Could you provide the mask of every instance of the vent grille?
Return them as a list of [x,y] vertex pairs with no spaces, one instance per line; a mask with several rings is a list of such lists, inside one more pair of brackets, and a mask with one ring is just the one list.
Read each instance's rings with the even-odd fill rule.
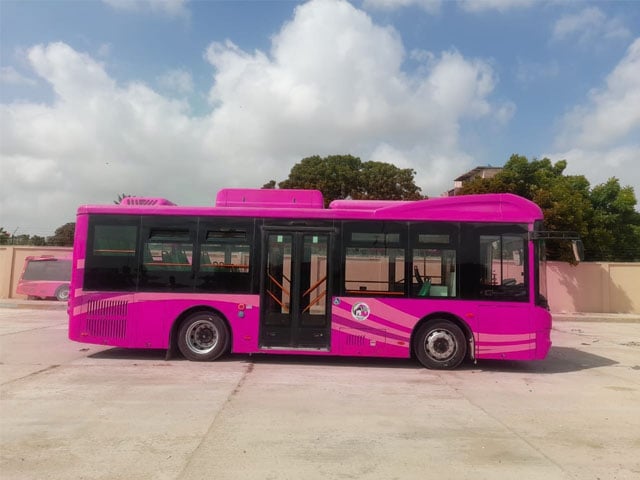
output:
[[176,206],[173,202],[162,198],[150,197],[126,197],[121,201],[120,205],[127,206],[154,206],[158,205],[167,206]]
[[117,338],[122,339],[126,337],[126,320],[87,319],[87,333],[91,336],[109,338]]
[[89,335],[98,337],[117,338],[125,338],[127,325],[128,301],[112,300],[89,301],[88,306],[86,322],[86,330]]
[[365,336],[366,335],[347,335],[346,342],[347,345],[352,346],[361,346],[367,344],[367,340]]

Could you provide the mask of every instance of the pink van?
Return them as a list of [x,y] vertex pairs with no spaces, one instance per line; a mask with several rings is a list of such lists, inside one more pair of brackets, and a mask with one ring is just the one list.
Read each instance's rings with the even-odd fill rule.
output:
[[71,275],[71,255],[56,255],[29,256],[25,258],[24,266],[16,291],[19,294],[26,295],[30,298],[55,298],[60,301],[67,301],[69,296],[69,287]]

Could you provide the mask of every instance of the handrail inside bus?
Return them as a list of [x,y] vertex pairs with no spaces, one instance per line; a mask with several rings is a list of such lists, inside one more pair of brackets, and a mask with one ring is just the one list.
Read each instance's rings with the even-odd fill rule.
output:
[[271,291],[267,290],[267,294],[286,311],[283,313],[288,313],[289,309],[289,307],[283,302],[274,295]]
[[326,290],[324,291],[319,293],[317,297],[312,301],[304,308],[302,313],[304,313],[308,311],[309,310],[323,298],[326,296]]
[[286,295],[290,295],[290,293],[283,285],[279,283],[275,277],[269,273],[268,276],[280,289],[282,292],[288,294]]
[[305,296],[310,293],[317,288],[323,283],[326,281],[327,277],[325,275],[323,278],[319,280],[302,294]]

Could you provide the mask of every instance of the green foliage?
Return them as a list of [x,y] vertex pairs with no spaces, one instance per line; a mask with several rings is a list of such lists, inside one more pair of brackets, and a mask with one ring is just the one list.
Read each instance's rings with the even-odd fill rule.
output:
[[[326,157],[314,156],[305,158],[292,167],[288,178],[278,184],[279,188],[286,189],[317,189],[322,192],[327,205],[335,199],[343,199],[349,197],[355,199],[421,199],[420,188],[414,184],[415,171],[411,169],[401,169],[390,164],[382,162],[362,162],[360,158],[349,155],[335,155]],[[275,188],[275,180],[263,185],[263,188]]]
[[33,235],[30,239],[30,244],[34,246],[44,246],[46,245],[46,241],[45,237],[42,237],[37,235]]
[[640,214],[635,210],[636,200],[632,186],[621,187],[617,178],[611,178],[606,182],[593,188],[590,196],[593,207],[593,215],[591,221],[591,230],[593,234],[585,240],[585,245],[599,260],[624,260],[629,261],[640,260]]
[[5,245],[9,243],[9,240],[11,236],[11,234],[2,227],[0,227],[0,245]]
[[48,237],[46,242],[48,245],[61,246],[72,246],[73,244],[75,229],[75,223],[70,222],[56,229],[54,235],[50,237]]
[[[585,246],[585,259],[592,261],[604,260],[611,261],[640,261],[640,215],[635,209],[637,202],[632,187],[620,187],[619,180],[613,177],[605,183],[591,188],[587,179],[582,175],[564,175],[567,163],[564,159],[553,164],[548,158],[530,161],[523,156],[513,154],[500,173],[489,179],[476,179],[467,183],[462,190],[461,194],[482,193],[513,193],[532,200],[540,206],[545,216],[545,226],[548,230],[563,231],[577,231],[581,236]],[[549,242],[548,248],[549,258],[571,261],[572,255],[566,243]]]

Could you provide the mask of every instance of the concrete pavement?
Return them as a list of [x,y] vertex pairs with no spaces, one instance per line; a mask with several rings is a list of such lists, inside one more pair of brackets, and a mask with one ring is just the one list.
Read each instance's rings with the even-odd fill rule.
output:
[[0,479],[297,479],[540,479],[637,479],[640,475],[640,461],[635,453],[640,447],[640,325],[636,323],[556,321],[552,337],[555,344],[546,360],[538,362],[478,362],[454,371],[436,372],[423,369],[412,360],[392,360],[259,356],[231,356],[214,363],[193,363],[181,360],[164,361],[164,352],[126,350],[70,342],[66,337],[65,309],[43,310],[0,307]]

